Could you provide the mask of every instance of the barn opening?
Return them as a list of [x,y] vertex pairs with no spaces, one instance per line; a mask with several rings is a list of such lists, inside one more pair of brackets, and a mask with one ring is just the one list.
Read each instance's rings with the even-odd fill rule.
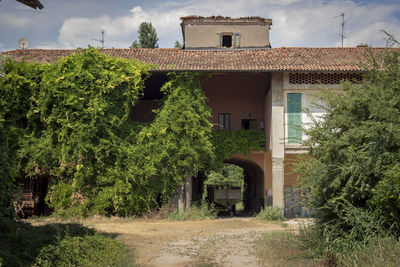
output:
[[[253,215],[259,212],[264,206],[264,174],[262,169],[255,163],[249,160],[233,158],[225,161],[225,163],[233,164],[240,167],[244,169],[244,184],[245,182],[244,191],[242,194],[242,203],[239,205],[243,205],[243,210],[236,209],[236,215],[246,215],[244,216]],[[205,188],[204,183],[206,179],[206,175],[204,173],[200,173],[193,179],[192,190],[192,201],[195,203],[201,203],[203,194]],[[223,211],[219,214],[228,215],[227,211]]]

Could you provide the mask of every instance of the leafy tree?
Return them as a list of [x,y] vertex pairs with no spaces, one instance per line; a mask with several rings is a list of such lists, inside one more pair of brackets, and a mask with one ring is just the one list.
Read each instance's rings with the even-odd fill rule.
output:
[[364,80],[360,83],[343,82],[344,92],[340,94],[324,91],[321,97],[326,104],[327,112],[322,121],[315,121],[313,126],[305,133],[310,137],[306,143],[309,154],[296,163],[296,170],[299,174],[302,189],[307,193],[309,205],[317,210],[317,222],[322,228],[333,229],[340,235],[349,235],[357,239],[362,239],[368,232],[389,229],[399,234],[400,218],[400,73],[399,50],[389,49],[376,56],[366,47],[368,62],[364,66],[366,71]]
[[158,39],[156,29],[153,27],[151,23],[143,22],[142,22],[139,27],[138,32],[139,36],[139,40],[138,41],[134,41],[130,47],[131,48],[158,48],[158,43],[157,45]]
[[182,48],[182,46],[178,40],[176,42],[175,40],[174,48]]
[[224,164],[223,167],[217,170],[213,171],[211,171],[208,173],[206,181],[203,183],[206,185],[214,185],[224,187],[228,187],[233,186],[240,187],[243,185],[244,181],[244,169],[238,166],[231,164]]

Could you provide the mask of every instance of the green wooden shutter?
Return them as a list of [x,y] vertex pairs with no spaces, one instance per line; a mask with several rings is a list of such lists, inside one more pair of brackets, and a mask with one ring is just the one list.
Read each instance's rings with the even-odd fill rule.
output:
[[288,143],[294,144],[298,144],[302,143],[302,94],[300,93],[288,93],[287,96],[287,105],[288,123],[287,121],[288,129]]

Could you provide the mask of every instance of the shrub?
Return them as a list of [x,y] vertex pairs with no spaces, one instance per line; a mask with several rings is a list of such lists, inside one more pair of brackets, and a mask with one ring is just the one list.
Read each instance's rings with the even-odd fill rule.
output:
[[282,221],[286,219],[284,217],[282,212],[283,211],[279,209],[271,206],[266,206],[268,207],[263,208],[256,216],[257,219],[262,220]]
[[204,204],[199,207],[199,206],[194,205],[190,208],[182,212],[179,212],[178,210],[171,214],[168,218],[171,220],[179,221],[190,220],[200,220],[211,219],[215,219],[217,215],[217,212],[213,205],[210,205]]
[[0,218],[0,258],[3,258],[3,266],[31,266],[35,264],[38,266],[77,266],[73,261],[75,257],[82,262],[92,261],[101,266],[104,265],[112,266],[118,263],[123,259],[124,249],[120,243],[98,233],[93,229],[89,228],[77,223],[51,223],[43,225],[33,226],[29,223]]
[[67,236],[58,243],[53,245],[49,245],[43,248],[37,258],[34,266],[118,266],[122,265],[124,261],[123,246],[120,242],[111,239],[97,233],[93,235],[88,235],[81,237],[77,237]]

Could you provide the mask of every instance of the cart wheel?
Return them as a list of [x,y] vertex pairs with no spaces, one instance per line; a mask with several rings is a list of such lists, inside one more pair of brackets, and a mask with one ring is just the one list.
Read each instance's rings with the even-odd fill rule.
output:
[[236,216],[236,205],[232,205],[231,210],[233,214],[233,216]]

